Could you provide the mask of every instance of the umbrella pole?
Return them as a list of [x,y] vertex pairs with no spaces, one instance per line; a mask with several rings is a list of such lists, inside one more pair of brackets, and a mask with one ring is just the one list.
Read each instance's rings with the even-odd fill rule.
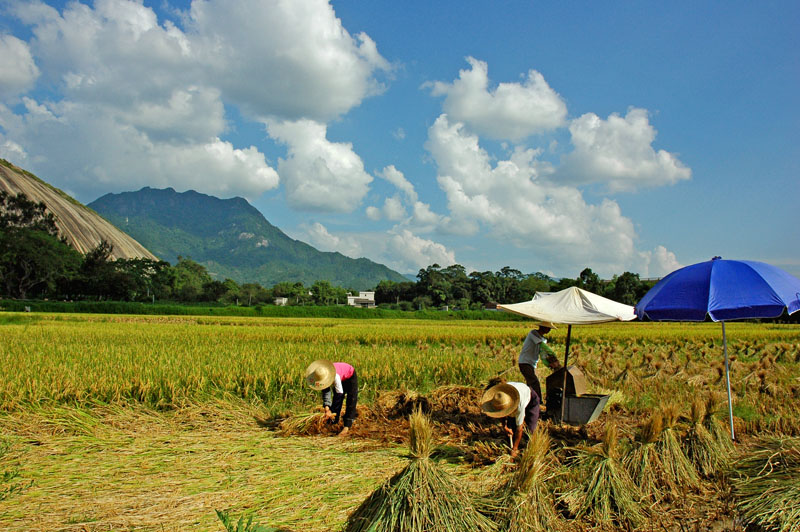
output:
[[568,328],[565,351],[563,371],[564,371],[563,377],[562,388],[561,413],[560,422],[563,423],[564,421],[566,398],[567,369],[567,365],[569,353],[571,334],[571,323]]
[[729,420],[731,436],[732,440],[735,441],[735,436],[734,432],[733,419],[732,406],[731,391],[729,371],[729,361],[727,349],[727,345],[725,327],[725,322],[722,320],[723,345],[725,364],[725,369],[729,410]]

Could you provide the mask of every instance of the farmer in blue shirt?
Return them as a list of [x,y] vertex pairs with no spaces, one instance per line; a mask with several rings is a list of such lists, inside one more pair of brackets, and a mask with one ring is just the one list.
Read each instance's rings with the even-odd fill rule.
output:
[[538,329],[532,329],[525,338],[518,360],[519,369],[525,379],[526,383],[536,395],[535,400],[541,403],[542,397],[540,383],[535,371],[540,360],[544,359],[544,363],[549,367],[553,368],[559,364],[554,353],[547,345],[547,340],[544,336],[556,327],[550,322],[541,322]]

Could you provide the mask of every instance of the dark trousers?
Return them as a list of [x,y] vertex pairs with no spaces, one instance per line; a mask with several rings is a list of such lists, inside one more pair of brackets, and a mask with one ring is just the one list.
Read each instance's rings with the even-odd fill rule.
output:
[[534,367],[528,364],[519,364],[519,368],[524,378],[526,383],[531,390],[535,391],[537,395],[540,402],[542,397],[541,391],[540,382],[535,372]]
[[[532,365],[526,364],[519,364],[519,368],[525,379],[526,383],[531,391],[531,399],[525,409],[525,424],[532,434],[535,430],[540,416],[541,394],[540,382]],[[517,423],[513,422],[514,426]]]
[[342,381],[342,388],[344,393],[339,393],[333,392],[332,403],[330,409],[335,415],[334,423],[338,423],[340,418],[342,408],[346,396],[346,403],[343,423],[345,427],[351,427],[357,416],[358,386],[357,373],[354,371],[353,375],[348,379]]
[[[540,401],[537,395],[532,390],[531,399],[525,409],[524,423],[530,434],[532,434],[536,429],[540,415]],[[506,425],[513,430],[516,430],[517,426],[515,417],[506,417],[505,420]]]

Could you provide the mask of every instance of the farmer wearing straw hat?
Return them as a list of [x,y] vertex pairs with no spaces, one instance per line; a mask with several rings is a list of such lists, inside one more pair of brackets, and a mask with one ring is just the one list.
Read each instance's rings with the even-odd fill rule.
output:
[[480,401],[482,411],[492,418],[504,418],[504,428],[506,432],[512,439],[511,457],[516,457],[525,427],[532,434],[535,430],[538,423],[540,407],[539,401],[528,385],[518,382],[506,382],[489,387],[484,393]]
[[519,369],[525,379],[526,384],[530,387],[531,391],[535,393],[540,404],[542,397],[540,383],[535,371],[540,359],[544,360],[545,365],[557,370],[558,361],[554,353],[547,345],[547,339],[543,337],[555,327],[551,322],[540,322],[538,329],[532,329],[525,338],[518,360]]
[[344,417],[344,427],[338,435],[343,437],[347,435],[357,415],[358,383],[355,368],[349,364],[340,362],[333,363],[327,360],[316,360],[309,365],[305,372],[305,380],[312,389],[321,391],[325,417],[337,425],[339,421],[342,407],[346,396],[346,405]]

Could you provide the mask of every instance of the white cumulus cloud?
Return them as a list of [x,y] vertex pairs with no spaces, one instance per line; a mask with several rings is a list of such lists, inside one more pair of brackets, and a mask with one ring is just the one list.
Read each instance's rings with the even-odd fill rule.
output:
[[218,90],[213,88],[190,86],[183,88],[175,89],[162,100],[153,100],[138,102],[126,109],[120,109],[118,114],[113,108],[106,111],[111,115],[117,114],[120,124],[128,124],[147,134],[154,141],[165,141],[202,142],[216,136],[226,129],[223,104]]
[[0,34],[0,98],[10,98],[32,87],[40,72],[36,65],[27,43],[11,35]]
[[[25,97],[26,114],[20,116],[0,112],[0,124],[8,137],[23,146],[48,146],[46,162],[54,163],[53,175],[59,176],[66,182],[61,187],[86,202],[96,199],[102,193],[137,189],[143,186],[164,187],[170,186],[181,190],[192,189],[224,197],[239,195],[252,199],[279,185],[278,173],[266,162],[264,155],[254,147],[236,148],[229,142],[210,136],[201,142],[157,141],[140,129],[124,124],[123,119],[106,112],[102,109],[81,104],[42,104]],[[38,150],[26,153],[26,159],[33,167],[42,156]],[[91,157],[80,158],[75,155],[91,151]]]
[[642,277],[662,277],[684,266],[677,260],[674,253],[669,251],[663,246],[658,246],[652,251],[646,251],[641,254],[642,260],[642,264],[639,269]]
[[391,221],[399,221],[406,216],[406,211],[402,203],[398,197],[394,196],[385,199],[383,211],[387,219]]
[[613,113],[605,121],[593,113],[587,113],[571,122],[569,128],[575,150],[565,156],[558,175],[564,179],[575,184],[596,183],[605,183],[611,191],[633,190],[640,187],[668,185],[691,178],[691,170],[682,164],[676,155],[663,150],[656,151],[652,146],[657,132],[649,122],[648,113],[645,109],[631,108],[625,117]]
[[462,122],[451,123],[446,115],[441,115],[429,130],[429,137],[426,145],[438,167],[438,183],[447,196],[449,214],[447,222],[440,227],[469,236],[485,232],[491,237],[506,241],[521,249],[528,249],[561,271],[578,270],[588,264],[598,271],[622,272],[640,259],[635,246],[636,236],[632,221],[624,216],[616,202],[606,199],[597,204],[588,204],[578,188],[556,184],[546,177],[553,171],[550,166],[537,160],[541,151],[516,147],[507,159],[494,162],[486,151],[482,149],[477,136],[468,132]]
[[213,77],[228,97],[256,116],[271,116],[291,120],[303,118],[325,121],[342,114],[359,104],[365,97],[382,91],[382,86],[372,75],[377,71],[390,69],[389,63],[378,53],[376,43],[364,32],[352,37],[345,29],[327,0],[299,0],[272,2],[257,0],[241,0],[232,3],[220,0],[191,3],[187,32],[198,53],[209,57],[204,73]]
[[397,272],[415,272],[434,263],[449,267],[456,262],[455,253],[442,244],[429,239],[422,238],[412,233],[409,229],[396,227],[386,232],[331,233],[322,223],[315,222],[300,227],[302,234],[297,235],[322,251],[337,251],[352,258],[366,257],[376,262],[384,264]]
[[368,190],[368,185],[373,179],[364,169],[363,163],[349,143],[332,143],[326,137],[327,130],[326,125],[309,120],[302,120],[293,122],[271,122],[266,125],[270,136],[288,146],[288,158],[279,160],[278,169],[286,189],[287,200],[294,208],[334,212],[351,212],[358,206]]
[[409,272],[418,270],[432,264],[436,263],[444,267],[456,263],[455,253],[447,249],[444,245],[431,240],[422,238],[415,235],[407,229],[399,229],[389,238],[387,253],[393,257],[393,263],[399,271]]
[[365,214],[370,220],[377,221],[382,218],[382,213],[380,208],[373,206],[368,206],[365,210]]
[[423,228],[427,228],[427,231],[433,230],[436,226],[442,222],[443,217],[432,211],[430,205],[419,201],[416,201],[413,206],[413,214],[411,223],[417,226],[421,226]]
[[413,185],[407,180],[402,172],[397,169],[394,165],[391,165],[386,167],[380,172],[377,175],[395,186],[399,190],[404,193],[408,200],[412,203],[417,201],[418,196]]
[[[254,197],[278,185],[277,174],[256,146],[235,146],[224,139],[229,127],[226,106],[238,107],[240,114],[260,122],[284,119],[325,121],[340,116],[384,88],[378,76],[392,69],[368,34],[348,34],[327,0],[301,0],[273,2],[243,0],[232,3],[219,0],[195,1],[180,17],[180,26],[159,18],[155,11],[138,0],[96,0],[92,3],[69,2],[57,9],[36,1],[9,3],[5,12],[29,28],[31,36],[26,42],[12,36],[0,35],[0,106],[0,148],[17,162],[66,190],[72,190],[88,201],[107,191],[129,190],[140,185],[190,187],[205,193]],[[282,139],[295,150],[284,163],[293,187],[289,194],[298,206],[323,205],[334,210],[353,210],[371,178],[354,168],[362,163],[347,145],[328,145],[316,150],[314,162],[302,158],[314,150],[295,139]],[[327,204],[317,195],[341,186],[347,202],[337,193]],[[41,87],[49,89],[47,100],[28,92]],[[314,169],[307,183],[294,172]],[[17,96],[27,97],[24,109],[15,106]],[[298,199],[313,184],[308,200]]]
[[566,105],[559,95],[547,83],[541,73],[534,70],[529,70],[527,79],[522,83],[499,83],[495,89],[489,89],[488,64],[468,56],[471,69],[459,71],[459,78],[451,83],[437,82],[433,83],[432,90],[433,95],[446,97],[442,108],[454,120],[466,123],[474,132],[497,139],[519,140],[531,135],[560,127],[564,124],[567,111]]
[[319,222],[315,222],[310,225],[305,225],[300,228],[305,231],[305,236],[311,245],[322,251],[337,252],[352,258],[359,258],[363,257],[364,244],[362,239],[357,235],[338,235],[331,234],[327,228]]

